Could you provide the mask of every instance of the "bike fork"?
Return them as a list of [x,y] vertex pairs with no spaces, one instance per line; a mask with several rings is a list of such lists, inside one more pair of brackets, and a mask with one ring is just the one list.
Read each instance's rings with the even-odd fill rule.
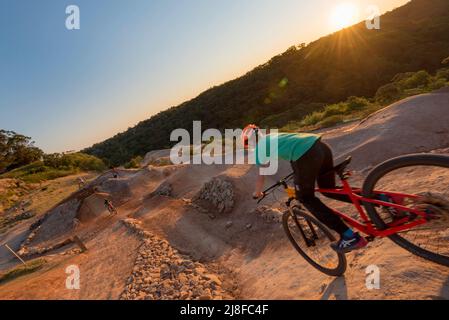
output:
[[309,239],[305,233],[304,230],[298,220],[296,216],[291,208],[289,208],[290,215],[291,215],[294,220],[296,225],[300,231],[301,234],[308,248],[309,247],[315,246],[314,240],[316,240],[319,238],[318,237],[315,230],[314,231],[313,225],[309,222],[311,221],[307,221],[307,223],[312,233],[313,239]]

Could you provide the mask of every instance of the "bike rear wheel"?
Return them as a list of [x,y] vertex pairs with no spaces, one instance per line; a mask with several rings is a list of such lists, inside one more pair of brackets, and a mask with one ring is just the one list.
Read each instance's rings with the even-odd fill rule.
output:
[[[400,157],[384,162],[373,170],[365,180],[363,188],[363,195],[368,198],[384,197],[383,192],[393,192],[388,201],[425,212],[428,221],[424,224],[388,237],[399,246],[420,257],[442,265],[449,266],[449,157],[444,155],[421,154]],[[370,203],[364,203],[367,213],[378,229],[385,229],[399,219],[412,222],[417,219],[423,219],[409,212],[397,210],[391,208],[376,206]],[[399,195],[395,201],[395,193],[411,194],[417,198],[403,198]]]
[[293,214],[288,211],[283,214],[283,226],[287,236],[295,249],[308,263],[318,270],[328,275],[337,277],[342,275],[346,272],[347,263],[345,255],[335,252],[329,245],[336,240],[330,231],[322,223],[312,216],[302,210],[295,205],[292,209]]

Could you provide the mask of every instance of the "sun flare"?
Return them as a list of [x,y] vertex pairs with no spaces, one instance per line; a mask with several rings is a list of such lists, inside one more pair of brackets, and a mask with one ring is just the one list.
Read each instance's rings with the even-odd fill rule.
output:
[[354,4],[350,3],[343,3],[334,8],[331,17],[331,25],[333,29],[338,30],[345,28],[357,22],[359,17],[359,13],[358,9]]

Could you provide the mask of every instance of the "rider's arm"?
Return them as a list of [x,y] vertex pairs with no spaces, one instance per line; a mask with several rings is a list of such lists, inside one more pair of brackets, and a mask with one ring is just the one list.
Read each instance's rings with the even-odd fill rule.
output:
[[259,167],[255,188],[255,191],[253,195],[254,198],[259,198],[263,196],[263,190],[265,182],[265,176],[261,174],[260,169]]

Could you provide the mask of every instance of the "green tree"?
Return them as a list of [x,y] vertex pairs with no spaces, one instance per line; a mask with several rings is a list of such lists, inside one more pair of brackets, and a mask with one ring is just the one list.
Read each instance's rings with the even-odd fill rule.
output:
[[43,154],[42,150],[34,146],[34,142],[31,138],[17,133],[13,131],[8,131],[1,129],[0,132],[0,173],[11,170],[29,164],[42,158]]

